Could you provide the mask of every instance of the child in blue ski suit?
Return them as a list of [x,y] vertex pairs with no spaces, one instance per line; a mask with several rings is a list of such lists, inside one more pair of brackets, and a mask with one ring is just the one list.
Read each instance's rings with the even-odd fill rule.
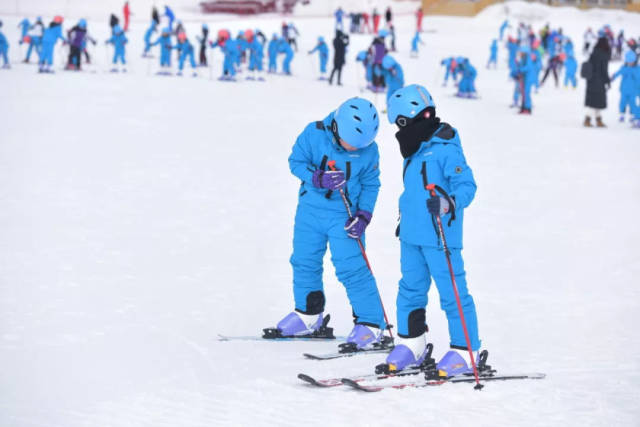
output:
[[31,26],[30,21],[26,18],[24,18],[18,25],[18,26],[21,30],[21,35],[19,44],[21,44],[25,41],[25,37],[26,37]]
[[155,20],[153,20],[152,19],[150,27],[145,31],[144,38],[145,48],[142,56],[145,57],[149,54],[148,53],[152,46],[151,39],[152,35],[157,31],[157,24]]
[[567,87],[571,82],[572,87],[575,89],[577,85],[576,77],[577,67],[577,62],[572,52],[571,54],[567,53],[566,58],[564,62],[565,69],[565,73],[564,86]]
[[[263,49],[264,51],[263,44],[258,36],[254,35],[252,39],[248,41],[249,55],[249,71],[258,72],[263,72],[263,58],[264,56]],[[263,78],[259,76],[258,80],[263,80]]]
[[291,75],[290,65],[294,55],[294,51],[288,41],[283,38],[280,42],[278,47],[278,51],[285,54],[282,67],[284,74]]
[[174,47],[172,43],[171,36],[171,29],[167,27],[163,29],[160,37],[150,45],[153,46],[160,44],[161,50],[160,60],[160,64],[161,68],[171,68],[171,51]]
[[182,75],[182,69],[183,71],[185,61],[188,59],[191,66],[193,70],[193,76],[197,76],[196,68],[197,66],[195,61],[193,45],[189,42],[185,33],[183,32],[178,34],[178,43],[177,48],[180,52],[179,61],[179,70],[178,75]]
[[51,24],[44,32],[43,36],[39,72],[52,72],[51,68],[53,64],[54,58],[53,59],[55,46],[58,39],[62,40],[64,43],[68,43],[63,35],[62,28],[63,18],[60,16],[56,16]]
[[531,88],[535,85],[536,77],[536,68],[532,58],[531,51],[527,45],[520,48],[519,59],[516,64],[516,68],[513,73],[513,76],[516,80],[516,87],[517,95],[514,94],[514,102],[517,102],[517,97],[518,95],[522,96],[522,104],[519,113],[522,114],[531,114],[532,109],[531,94]]
[[[464,211],[475,197],[476,187],[471,168],[467,164],[457,130],[437,117],[432,97],[423,86],[411,85],[397,91],[388,103],[388,120],[398,126],[399,131],[396,135],[404,161],[404,190],[399,200],[400,222],[397,232],[401,245],[401,277],[397,299],[397,326],[398,338],[394,349],[387,358],[387,366],[391,372],[422,364],[427,353],[425,314],[432,277],[437,287],[441,306],[448,320],[451,350],[438,362],[437,368],[447,376],[471,372],[470,359],[440,233],[436,225],[435,217],[440,215],[449,252],[472,349],[476,353],[481,345],[474,302],[468,291],[462,255],[462,234]],[[433,183],[440,189],[434,198],[425,187]]]
[[30,28],[28,36],[29,47],[28,47],[25,60],[22,62],[29,63],[31,55],[33,50],[40,56],[41,47],[42,43],[42,38],[44,31],[44,25],[40,17],[37,17],[36,21]]
[[119,60],[122,65],[126,65],[125,52],[125,46],[128,40],[123,31],[120,25],[115,25],[112,30],[112,37],[106,41],[107,44],[111,44],[114,46],[114,50],[113,63],[114,67],[111,71],[117,71],[116,67]]
[[497,61],[498,47],[497,40],[494,39],[491,44],[490,49],[490,57],[488,62],[486,68],[490,68],[491,64],[495,68],[497,68]]
[[419,30],[418,32],[417,30],[411,42],[411,56],[413,57],[417,57],[418,55],[418,50],[419,46],[417,45],[421,44],[424,45],[424,43],[421,39]]
[[269,58],[268,71],[270,73],[277,73],[277,63],[278,47],[280,42],[278,33],[274,33],[273,36],[268,45],[268,60]]
[[456,81],[456,77],[453,73],[453,71],[456,67],[456,63],[455,58],[451,57],[442,60],[441,63],[445,68],[445,75],[443,85],[443,87],[446,86],[449,78],[451,76],[453,81],[455,85]]
[[[364,238],[365,229],[371,220],[380,187],[378,147],[374,141],[379,125],[378,112],[370,101],[360,98],[351,98],[321,121],[310,123],[298,137],[289,158],[291,173],[302,181],[300,189],[294,228],[293,251],[290,261],[293,268],[293,285],[295,310],[279,322],[277,328],[283,336],[296,336],[313,334],[322,324],[325,299],[322,280],[323,260],[328,242],[338,279],[345,287],[351,304],[355,325],[347,340],[362,349],[380,341],[385,327],[384,315],[375,280],[361,253],[358,240]],[[342,196],[350,203],[354,217],[349,218]]]
[[499,38],[502,42],[503,39],[504,33],[504,31],[508,28],[509,24],[508,20],[505,20],[501,25],[499,31]]
[[316,46],[310,51],[307,53],[312,54],[317,51],[319,58],[320,72],[323,79],[326,72],[326,67],[329,55],[329,51],[326,43],[323,37],[318,37],[318,42]]
[[477,76],[477,72],[475,68],[471,64],[467,58],[462,58],[458,64],[458,69],[462,74],[458,87],[458,93],[456,94],[458,97],[469,98],[473,98],[476,92],[475,85],[475,80]]
[[2,57],[3,61],[2,69],[3,68],[7,69],[10,68],[10,65],[8,57],[8,52],[9,46],[8,41],[4,34],[3,34],[1,30],[2,28],[2,22],[0,19],[0,57]]
[[638,95],[638,89],[640,86],[640,80],[639,68],[635,64],[637,56],[632,50],[625,53],[625,62],[618,71],[613,74],[611,78],[611,83],[619,76],[621,76],[620,91],[620,101],[619,105],[620,117],[620,122],[624,121],[627,109],[628,107],[631,114],[635,113],[636,105],[636,99]]
[[389,55],[385,55],[382,61],[382,70],[385,82],[387,86],[387,101],[396,90],[404,86],[404,77],[403,70],[399,63],[395,59]]

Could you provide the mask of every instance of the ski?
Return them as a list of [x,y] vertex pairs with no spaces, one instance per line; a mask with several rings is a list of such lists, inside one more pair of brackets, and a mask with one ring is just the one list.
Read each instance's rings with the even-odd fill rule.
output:
[[[461,377],[452,377],[448,378],[427,380],[425,379],[398,383],[372,384],[363,384],[351,378],[344,378],[341,380],[342,384],[359,391],[368,392],[378,392],[387,389],[419,388],[442,385],[450,383],[474,383],[476,379],[472,376],[465,376]],[[499,381],[534,379],[544,379],[547,375],[543,373],[530,373],[526,374],[490,375],[480,377],[480,382]]]
[[[347,378],[347,379],[356,383],[366,381],[377,380],[381,380],[398,377],[417,375],[425,372],[420,368],[409,368],[395,374],[368,374]],[[316,379],[306,374],[301,373],[297,376],[300,380],[317,387],[331,387],[342,386],[344,378],[336,378]]]
[[339,350],[336,352],[321,354],[303,353],[303,356],[312,360],[329,360],[366,354],[377,354],[390,352],[394,346],[392,337],[383,336],[381,342],[376,344],[372,348],[362,349],[358,349],[355,343],[343,343],[338,346]]
[[217,334],[217,341],[225,342],[228,341],[259,341],[263,342],[268,341],[278,342],[285,341],[315,342],[334,342],[337,340],[346,340],[347,336],[335,336],[331,338],[321,337],[304,336],[296,337],[295,336],[271,338],[265,338],[262,336],[255,335],[241,336],[230,336],[221,334]]
[[303,335],[282,335],[282,333],[279,329],[272,327],[263,329],[263,334],[261,337],[253,336],[229,336],[219,335],[219,341],[260,341],[264,340],[285,341],[333,341],[337,339],[346,340],[346,337],[339,336],[339,337],[334,336],[333,332],[333,328],[327,327],[330,320],[330,314],[323,317],[322,325],[318,329],[309,334]]

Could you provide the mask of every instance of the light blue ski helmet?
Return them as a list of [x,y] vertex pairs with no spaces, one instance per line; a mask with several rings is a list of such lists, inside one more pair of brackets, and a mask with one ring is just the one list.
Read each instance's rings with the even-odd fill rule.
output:
[[203,23],[202,26],[203,29],[208,29],[208,25],[205,23]]
[[170,28],[169,27],[165,27],[162,31],[162,34],[170,34],[172,32]]
[[389,35],[390,34],[388,30],[386,29],[380,29],[378,32],[378,36],[383,38]]
[[521,46],[520,45],[519,51],[520,53],[529,54],[531,53],[531,50],[529,46],[525,45]]
[[389,123],[395,124],[399,117],[403,117],[407,119],[412,119],[419,113],[429,107],[435,107],[434,101],[427,89],[420,85],[413,84],[397,90],[392,94],[387,103],[388,116]]
[[116,24],[113,28],[113,34],[120,34],[122,31],[122,29],[120,25]]
[[630,50],[625,53],[625,63],[633,63],[636,61],[637,57],[636,53],[635,52]]
[[324,41],[325,41],[323,36],[319,36],[318,38],[318,42],[320,43],[324,43]]
[[86,29],[87,25],[87,23],[85,19],[80,19],[78,23],[78,27],[82,29]]
[[389,69],[393,67],[396,63],[395,59],[389,55],[385,55],[382,60],[382,62],[381,64],[384,69]]
[[363,98],[355,97],[346,101],[335,111],[332,124],[332,131],[336,137],[343,140],[349,145],[359,149],[364,148],[373,143],[378,132],[379,124],[379,118],[377,110],[371,102]]
[[358,53],[356,57],[356,61],[365,61],[365,60],[367,57],[367,51],[363,50]]

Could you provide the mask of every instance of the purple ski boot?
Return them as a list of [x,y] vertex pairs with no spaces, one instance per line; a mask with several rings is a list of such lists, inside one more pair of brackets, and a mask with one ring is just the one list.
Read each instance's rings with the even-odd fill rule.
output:
[[281,332],[283,336],[300,336],[312,334],[322,326],[323,318],[322,313],[315,315],[307,315],[295,311],[290,313],[277,324],[277,329]]
[[[473,373],[473,368],[469,354],[468,349],[450,349],[437,364],[438,373],[440,377],[449,377],[453,376]],[[476,355],[476,364],[478,364],[478,353],[474,352]]]
[[379,365],[375,368],[377,373],[391,373],[401,371],[407,368],[420,367],[431,355],[432,345],[426,343],[426,333],[420,336],[412,338],[404,338],[398,337],[398,343],[387,357],[385,364]]
[[355,351],[372,348],[377,345],[380,345],[383,337],[383,330],[380,329],[373,326],[369,326],[360,324],[356,324],[347,338],[346,343],[339,345],[341,352],[346,352]]

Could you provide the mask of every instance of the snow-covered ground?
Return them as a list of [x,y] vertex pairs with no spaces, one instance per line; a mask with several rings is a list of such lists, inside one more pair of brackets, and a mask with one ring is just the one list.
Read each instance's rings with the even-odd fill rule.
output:
[[[501,50],[500,70],[484,70],[489,45],[503,17],[504,6],[495,6],[474,19],[429,17],[419,60],[408,57],[413,18],[399,18],[398,45],[407,80],[428,86],[435,98],[440,116],[457,127],[480,189],[465,218],[465,258],[469,284],[477,304],[481,335],[492,365],[502,372],[539,371],[548,374],[544,381],[491,383],[480,394],[467,385],[363,394],[340,389],[321,390],[307,387],[295,377],[301,371],[324,378],[369,372],[385,358],[374,355],[328,362],[304,361],[302,352],[331,352],[336,343],[218,342],[216,334],[251,335],[274,323],[292,309],[290,251],[298,182],[288,171],[287,157],[295,138],[308,122],[321,119],[347,97],[362,94],[383,107],[383,98],[359,93],[363,73],[352,59],[371,37],[353,36],[342,89],[315,80],[316,58],[304,55],[320,34],[330,38],[333,24],[328,18],[298,18],[300,53],[293,61],[294,77],[269,76],[268,82],[219,83],[202,70],[200,78],[155,77],[155,64],[139,58],[146,21],[134,22],[130,36],[128,74],[109,75],[103,46],[94,49],[95,72],[38,75],[34,66],[19,64],[0,75],[0,425],[12,427],[278,425],[516,425],[637,426],[640,422],[640,338],[635,325],[640,311],[640,225],[640,134],[617,122],[618,85],[610,91],[605,130],[581,128],[584,82],[575,90],[546,86],[534,98],[534,116],[521,118],[508,108],[512,91]],[[368,235],[368,252],[389,314],[394,320],[400,247],[393,235],[401,186],[401,158],[391,125],[384,123],[379,136],[383,187]],[[608,23],[631,31],[640,28],[638,16],[617,12],[580,12],[509,2],[509,12],[536,25],[561,25],[579,46],[584,27]],[[452,97],[453,88],[442,88],[440,59],[448,55],[466,55],[478,66],[480,101],[465,101]],[[335,332],[343,336],[351,329],[351,309],[327,259],[325,289]],[[436,303],[426,314],[437,358],[447,347],[446,319]],[[230,29],[261,27],[268,35],[278,29],[279,18],[228,22]],[[3,17],[13,59],[18,60],[16,16]],[[89,21],[89,29],[104,41],[107,18]],[[192,21],[187,27],[192,38],[200,24]],[[214,72],[218,76],[220,57],[216,50]]]

